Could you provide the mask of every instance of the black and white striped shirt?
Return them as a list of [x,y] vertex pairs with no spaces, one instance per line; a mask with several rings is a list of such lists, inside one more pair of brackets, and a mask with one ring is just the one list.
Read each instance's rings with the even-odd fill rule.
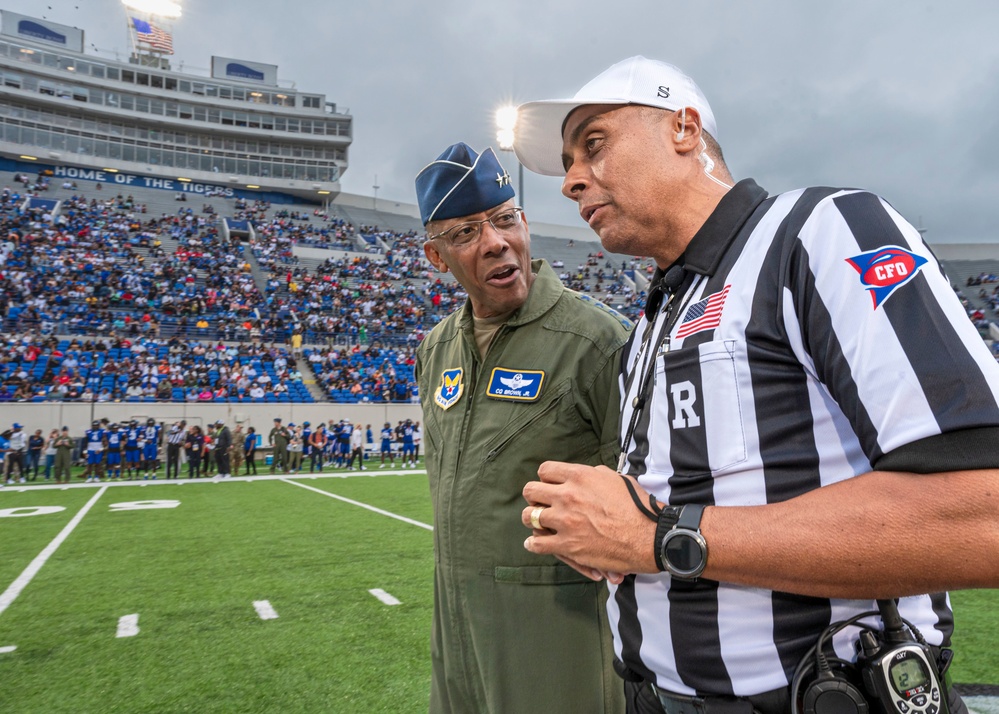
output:
[[[972,325],[938,263],[917,232],[882,199],[865,191],[813,188],[770,197],[752,181],[742,181],[728,193],[685,251],[686,277],[674,300],[668,349],[656,351],[652,397],[641,412],[626,450],[626,469],[663,502],[728,506],[776,503],[874,469],[928,472],[999,465],[999,368]],[[800,659],[826,625],[876,607],[872,601],[825,600],[702,580],[693,585],[672,582],[666,574],[631,576],[612,591],[608,606],[617,654],[631,669],[665,689],[682,694],[751,695],[787,686]],[[947,643],[954,625],[946,593],[902,599],[900,613],[919,627],[931,644]],[[642,318],[622,359],[622,430],[628,429],[640,378],[627,381],[649,319]],[[833,642],[841,658],[854,658],[850,627]],[[651,346],[658,345],[667,321],[660,316],[653,326]]]

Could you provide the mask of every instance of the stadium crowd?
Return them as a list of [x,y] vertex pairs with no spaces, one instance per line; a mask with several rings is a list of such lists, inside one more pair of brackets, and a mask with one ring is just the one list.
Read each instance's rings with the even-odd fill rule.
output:
[[[83,196],[70,181],[63,188],[71,193],[56,212],[53,199],[24,209],[25,199],[53,193],[49,178],[24,175],[0,193],[0,314],[4,319],[6,349],[0,357],[0,400],[167,401],[313,401],[305,382],[314,380],[329,400],[351,402],[410,401],[417,398],[412,377],[412,350],[439,320],[462,305],[467,296],[457,282],[431,272],[422,252],[423,235],[352,224],[341,215],[318,208],[308,211],[274,207],[265,201],[232,200],[232,218],[252,222],[256,230],[249,257],[239,239],[226,237],[211,203],[154,216],[133,195]],[[647,274],[651,265],[636,260],[616,266],[599,250],[571,271],[560,259],[551,260],[566,286],[595,295],[633,319],[641,312],[646,296],[620,277],[631,272]],[[356,250],[358,245],[388,245],[388,251],[299,263],[292,249],[298,244]],[[983,288],[978,295],[987,307],[967,306],[970,319],[984,331],[992,321],[986,311],[999,309],[999,290]],[[986,286],[997,280],[990,272],[968,278],[968,285]],[[295,360],[304,357],[313,374]]]

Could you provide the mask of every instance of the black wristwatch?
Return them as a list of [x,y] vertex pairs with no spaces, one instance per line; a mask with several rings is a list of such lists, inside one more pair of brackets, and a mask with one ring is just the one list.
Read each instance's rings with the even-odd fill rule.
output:
[[655,554],[657,566],[662,570],[669,572],[672,577],[687,581],[696,580],[705,569],[707,557],[707,544],[699,528],[705,505],[688,504],[681,507],[669,506],[664,507],[657,524],[655,544]]

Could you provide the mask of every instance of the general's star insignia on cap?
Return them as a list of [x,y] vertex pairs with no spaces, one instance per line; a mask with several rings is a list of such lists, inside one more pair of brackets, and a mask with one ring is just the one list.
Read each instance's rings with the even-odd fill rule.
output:
[[503,175],[497,172],[497,176],[496,180],[500,188],[511,183],[511,179],[507,171],[504,169]]

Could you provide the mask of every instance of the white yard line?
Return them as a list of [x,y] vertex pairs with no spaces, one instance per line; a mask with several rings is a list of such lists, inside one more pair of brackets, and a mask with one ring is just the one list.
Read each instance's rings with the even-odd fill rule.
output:
[[5,654],[13,652],[18,648],[15,646],[2,646],[4,647],[0,647],[0,654]]
[[0,615],[7,609],[45,564],[63,542],[68,537],[83,518],[106,490],[108,486],[103,486],[73,518],[47,547],[38,555],[18,577],[0,596]]
[[116,637],[119,638],[134,637],[140,632],[138,625],[139,613],[122,616],[119,620],[117,628]]
[[390,606],[400,605],[401,601],[380,588],[370,589],[368,592],[383,603]]
[[278,619],[278,614],[267,600],[263,600],[259,601],[254,601],[253,605],[261,620],[265,620]]
[[342,501],[371,511],[376,513],[408,523],[428,530],[433,531],[433,526],[366,504],[344,497],[324,491],[320,489],[285,478],[280,479],[287,483],[316,492],[322,495]]

